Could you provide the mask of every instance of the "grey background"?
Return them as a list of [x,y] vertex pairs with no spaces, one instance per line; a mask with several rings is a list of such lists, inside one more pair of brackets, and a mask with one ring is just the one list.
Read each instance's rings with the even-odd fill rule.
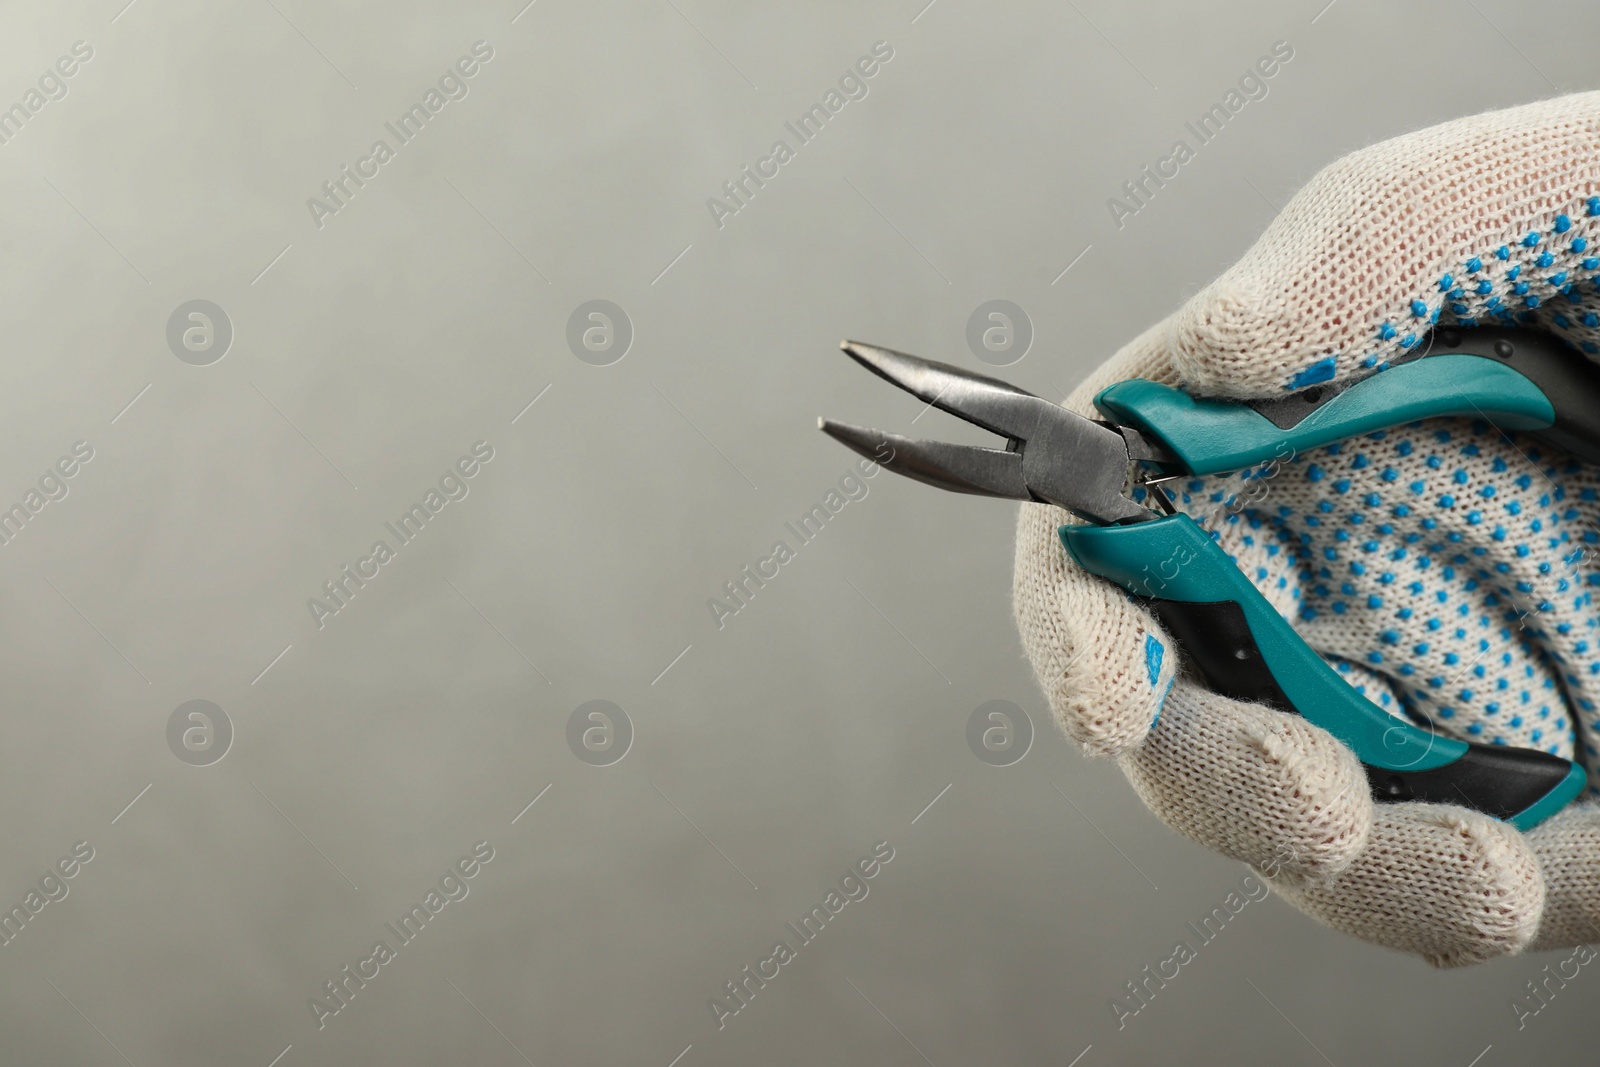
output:
[[[1012,509],[881,476],[719,631],[705,604],[848,471],[851,458],[813,429],[816,414],[964,441],[967,431],[851,366],[832,346],[849,335],[983,369],[964,344],[967,314],[990,298],[1016,301],[1034,323],[1033,351],[1002,375],[1054,396],[1231,262],[1314,170],[1356,146],[1462,114],[1591,86],[1600,11],[1575,3],[1021,4],[953,0],[758,6],[711,0],[443,4],[77,0],[0,11],[0,102],[8,106],[78,39],[95,55],[0,153],[1,500],[14,503],[78,439],[96,456],[0,555],[0,904],[9,909],[79,839],[96,856],[0,955],[0,1062],[155,1063],[884,1063],[1527,1063],[1583,1054],[1587,977],[1517,1033],[1509,1002],[1549,958],[1518,958],[1452,974],[1318,929],[1276,900],[1251,905],[1120,1033],[1107,1003],[1237,885],[1244,869],[1176,837],[1142,809],[1113,765],[1083,761],[1049,721],[1009,619]],[[719,232],[704,203],[881,38],[896,55],[829,127]],[[304,203],[481,38],[496,51],[469,88],[319,231]],[[1280,38],[1296,58],[1120,232],[1104,204]],[[897,853],[856,902],[720,1032],[706,1005],[880,839]],[[496,458],[320,632],[305,605],[480,438]],[[483,838],[496,858],[321,1031],[306,1002]],[[1038,735],[1020,764],[994,768],[966,748],[968,714],[995,698],[1024,706]],[[636,331],[625,359],[595,368],[566,349],[567,315],[591,298],[619,303]],[[236,336],[220,363],[191,367],[166,348],[167,315],[197,297],[225,308]],[[571,710],[597,697],[625,708],[636,735],[622,762],[586,766],[564,741]],[[225,759],[191,767],[166,747],[168,715],[196,698],[217,702],[236,731]]]

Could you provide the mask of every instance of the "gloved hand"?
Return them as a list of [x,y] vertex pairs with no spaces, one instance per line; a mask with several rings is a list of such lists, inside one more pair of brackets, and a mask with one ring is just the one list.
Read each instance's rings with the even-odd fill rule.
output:
[[[1180,482],[1180,507],[1207,528],[1306,640],[1379,705],[1468,740],[1530,747],[1595,760],[1600,700],[1600,610],[1590,597],[1600,575],[1600,474],[1560,453],[1469,420],[1435,420],[1294,456],[1270,472]],[[1283,898],[1328,926],[1450,967],[1524,950],[1568,947],[1600,938],[1600,805],[1594,785],[1565,811],[1529,833],[1459,806],[1373,803],[1359,761],[1328,733],[1293,715],[1220,697],[1180,672],[1175,643],[1122,591],[1073,565],[1055,533],[1071,517],[1050,505],[1024,505],[1019,518],[1014,588],[1018,629],[1057,720],[1090,756],[1115,756],[1140,797],[1168,825],[1205,846],[1257,867]],[[1451,122],[1358,151],[1326,168],[1295,196],[1243,259],[1169,318],[1138,337],[1073,393],[1066,406],[1091,415],[1093,394],[1115,381],[1141,376],[1215,396],[1268,397],[1384,367],[1437,323],[1535,323],[1572,343],[1574,360],[1600,351],[1600,93],[1586,93]]]

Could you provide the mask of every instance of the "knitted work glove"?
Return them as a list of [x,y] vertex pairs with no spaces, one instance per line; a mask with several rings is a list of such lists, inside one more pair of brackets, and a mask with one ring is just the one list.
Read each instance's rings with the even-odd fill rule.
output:
[[[1433,420],[1315,450],[1256,471],[1177,484],[1179,506],[1206,527],[1309,643],[1379,706],[1468,740],[1539,748],[1598,765],[1594,737],[1600,725],[1600,616],[1589,592],[1600,580],[1600,475],[1565,455],[1469,420]],[[1141,799],[1175,831],[1258,868],[1283,898],[1329,927],[1450,967],[1523,950],[1567,947],[1600,938],[1600,806],[1594,784],[1577,803],[1528,834],[1466,808],[1424,803],[1374,804],[1359,761],[1327,733],[1296,716],[1220,697],[1181,673],[1174,643],[1130,597],[1070,562],[1055,531],[1073,518],[1053,506],[1024,505],[1019,518],[1014,593],[1020,635],[1057,719],[1089,756],[1115,756]],[[1438,322],[1537,324],[1572,343],[1574,360],[1600,349],[1600,93],[1587,93],[1456,121],[1363,149],[1329,166],[1298,193],[1243,259],[1169,318],[1137,338],[1069,397],[1067,407],[1088,415],[1098,389],[1139,376],[1213,395],[1266,397],[1383,368]]]

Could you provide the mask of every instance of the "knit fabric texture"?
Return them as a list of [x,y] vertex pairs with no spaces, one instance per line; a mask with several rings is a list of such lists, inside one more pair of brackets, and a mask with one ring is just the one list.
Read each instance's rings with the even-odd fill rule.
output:
[[1320,449],[1277,465],[1276,473],[1249,472],[1226,479],[1195,479],[1177,493],[1180,507],[1209,529],[1277,609],[1366,696],[1397,715],[1407,715],[1472,741],[1536,748],[1571,758],[1578,735],[1572,709],[1590,739],[1600,724],[1600,622],[1591,599],[1600,577],[1600,480],[1594,470],[1534,442],[1507,438],[1485,422],[1434,420]]
[[1537,321],[1591,354],[1600,354],[1600,320],[1592,313],[1600,256],[1595,240],[1600,204],[1600,96],[1585,93],[1461,119],[1358,150],[1322,170],[1291,199],[1247,255],[1194,298],[1172,324],[1169,353],[1181,379],[1201,394],[1270,397],[1381,366],[1414,345],[1435,321]]
[[[1472,741],[1537,748],[1600,766],[1600,620],[1591,593],[1600,582],[1600,475],[1561,452],[1470,419],[1417,422],[1232,474],[1167,485],[1178,506],[1208,530],[1280,613],[1351,683],[1384,710]],[[1073,518],[1053,506],[1025,505],[1019,518],[1014,593],[1019,631],[1059,724],[1092,755],[1117,756],[1139,795],[1166,824],[1201,843],[1261,868],[1284,898],[1330,927],[1449,966],[1590,939],[1600,931],[1600,814],[1592,771],[1589,798],[1528,836],[1483,815],[1446,805],[1371,804],[1359,763],[1327,733],[1282,713],[1226,700],[1176,671],[1179,650],[1135,601],[1069,562],[1055,532]],[[1210,396],[1263,397],[1382,371],[1438,323],[1536,325],[1569,342],[1573,359],[1600,358],[1600,93],[1587,93],[1465,119],[1366,148],[1328,167],[1299,192],[1242,260],[1166,320],[1144,332],[1069,397],[1066,406],[1090,415],[1093,395],[1111,382],[1142,376]]]

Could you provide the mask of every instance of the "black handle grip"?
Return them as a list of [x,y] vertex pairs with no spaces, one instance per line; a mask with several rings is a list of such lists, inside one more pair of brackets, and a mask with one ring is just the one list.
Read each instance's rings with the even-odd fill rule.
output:
[[1550,400],[1555,412],[1555,425],[1545,429],[1529,431],[1530,435],[1560,448],[1589,463],[1600,463],[1600,367],[1553,335],[1537,329],[1486,326],[1470,328],[1447,326],[1435,330],[1427,340],[1428,348],[1423,358],[1450,352],[1473,354],[1503,362],[1527,378]]

